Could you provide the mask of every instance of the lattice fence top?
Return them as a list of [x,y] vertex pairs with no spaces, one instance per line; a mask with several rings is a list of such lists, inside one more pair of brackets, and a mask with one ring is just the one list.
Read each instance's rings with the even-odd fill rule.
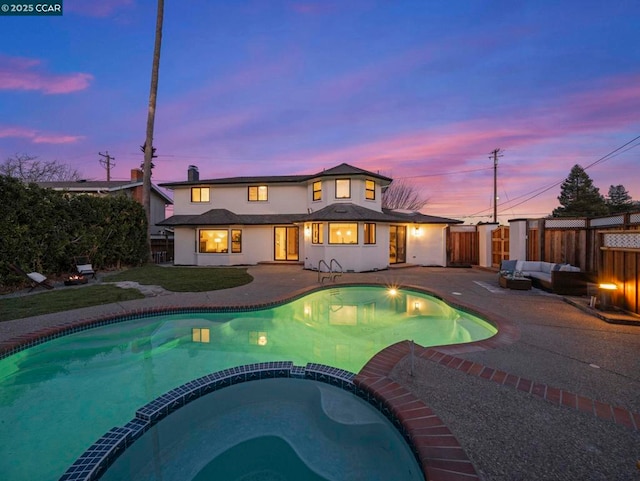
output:
[[453,232],[474,232],[477,230],[475,225],[456,225],[454,226],[450,226],[450,231]]
[[569,219],[560,218],[556,219],[545,219],[545,228],[586,228],[586,219]]
[[629,248],[640,249],[640,231],[636,232],[628,232],[606,233],[603,234],[603,247],[616,248]]
[[640,213],[635,213],[630,215],[630,223],[640,223]]
[[533,229],[538,229],[539,227],[540,220],[536,219],[537,220],[528,220],[528,228]]
[[591,226],[594,227],[608,226],[617,225],[624,225],[624,214],[614,216],[602,218],[596,218],[591,220]]

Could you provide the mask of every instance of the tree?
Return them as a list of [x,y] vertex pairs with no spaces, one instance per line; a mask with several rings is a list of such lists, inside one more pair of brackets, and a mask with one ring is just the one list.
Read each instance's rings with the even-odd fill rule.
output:
[[61,181],[80,180],[81,174],[76,170],[67,165],[55,161],[39,161],[38,157],[25,154],[17,154],[6,159],[0,166],[0,175],[4,175],[10,177],[18,179],[26,183],[30,183],[52,181]]
[[636,204],[632,199],[628,192],[623,185],[616,185],[618,186],[611,185],[606,199],[606,203],[611,214],[616,213],[629,212],[634,210],[637,208]]
[[561,192],[558,198],[561,206],[553,210],[552,217],[591,217],[608,214],[608,209],[604,197],[599,193],[599,189],[593,185],[592,180],[581,166],[577,164],[572,167],[568,177],[563,182],[561,186]]
[[[147,242],[150,247],[151,241],[151,176],[153,152],[153,137],[158,84],[161,45],[163,21],[164,0],[158,0],[154,50],[151,78],[146,134],[146,139],[144,145],[143,184],[142,188],[143,204],[144,209],[147,219]],[[150,248],[149,252],[151,256]]]
[[384,191],[382,197],[382,207],[386,209],[404,209],[414,211],[418,211],[424,207],[428,202],[428,198],[424,198],[414,185],[407,183],[403,178],[392,182]]

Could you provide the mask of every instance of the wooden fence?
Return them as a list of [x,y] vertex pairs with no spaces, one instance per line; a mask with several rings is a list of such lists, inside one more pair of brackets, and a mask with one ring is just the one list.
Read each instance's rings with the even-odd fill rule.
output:
[[447,253],[447,267],[464,267],[479,264],[479,236],[475,225],[452,225],[447,228],[447,243],[446,247]]
[[[583,271],[592,272],[597,282],[613,282],[619,287],[613,297],[614,305],[638,314],[638,283],[640,247],[640,241],[627,241],[621,245],[619,238],[634,239],[640,238],[640,213],[636,212],[593,218],[559,218],[527,220],[527,259],[558,263],[567,263],[580,267]],[[606,242],[616,242],[616,245],[607,245]]]

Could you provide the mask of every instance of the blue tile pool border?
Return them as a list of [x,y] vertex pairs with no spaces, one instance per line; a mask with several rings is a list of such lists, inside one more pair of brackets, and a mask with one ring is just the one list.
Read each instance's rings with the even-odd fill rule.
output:
[[[310,363],[305,366],[296,366],[290,361],[276,361],[244,365],[215,372],[190,381],[160,396],[137,410],[134,418],[122,427],[114,427],[102,436],[79,457],[65,472],[59,481],[97,481],[124,451],[153,426],[172,413],[193,401],[221,389],[238,384],[252,381],[275,378],[295,378],[321,382],[340,388],[363,399],[376,408],[384,406],[384,402],[374,392],[364,389],[357,389],[354,383],[355,374],[341,369],[320,364]],[[397,429],[403,423],[390,409],[379,409]],[[406,431],[399,429],[415,456],[416,452]],[[415,459],[420,463],[417,454]]]

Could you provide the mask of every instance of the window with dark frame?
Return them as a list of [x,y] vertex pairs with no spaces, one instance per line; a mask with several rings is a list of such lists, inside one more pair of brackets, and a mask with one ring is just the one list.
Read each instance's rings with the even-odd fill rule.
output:
[[329,244],[358,244],[358,223],[329,223]]
[[318,201],[322,199],[322,183],[321,181],[317,181],[313,183],[313,201]]
[[335,179],[335,197],[338,199],[347,199],[351,198],[351,179]]
[[242,230],[238,229],[231,229],[231,253],[242,253]]
[[323,224],[321,223],[312,223],[312,244],[323,244]]
[[248,186],[248,199],[250,202],[261,201],[268,201],[268,186],[264,185],[258,186]]
[[365,199],[370,200],[375,200],[375,182],[371,180],[365,180]]
[[191,187],[191,203],[205,203],[210,201],[210,187]]
[[364,244],[376,244],[376,224],[374,223],[365,223],[364,226]]
[[225,229],[201,229],[199,235],[199,253],[228,253],[228,231]]

